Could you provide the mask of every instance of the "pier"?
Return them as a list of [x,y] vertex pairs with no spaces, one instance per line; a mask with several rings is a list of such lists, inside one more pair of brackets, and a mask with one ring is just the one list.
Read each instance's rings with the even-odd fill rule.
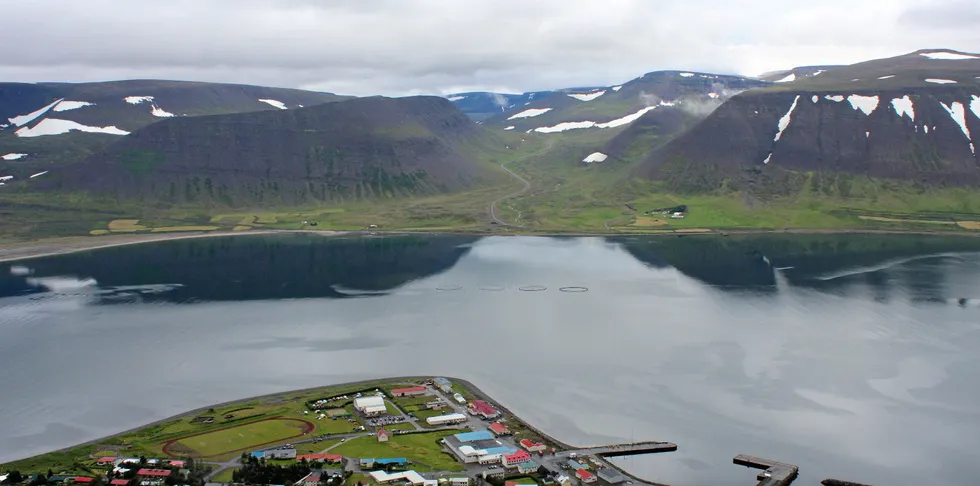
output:
[[786,463],[761,458],[744,454],[739,454],[733,460],[734,464],[764,470],[757,475],[758,482],[757,486],[787,486],[795,480],[798,474],[798,466]]
[[638,443],[620,444],[599,446],[588,448],[573,449],[558,453],[559,457],[563,455],[568,456],[572,454],[584,456],[595,455],[606,457],[612,457],[658,453],[677,451],[677,445],[669,442],[636,442]]

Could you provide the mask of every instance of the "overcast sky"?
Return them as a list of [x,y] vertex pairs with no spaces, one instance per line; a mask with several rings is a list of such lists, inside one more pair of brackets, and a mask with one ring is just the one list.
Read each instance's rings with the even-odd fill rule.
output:
[[653,70],[677,69],[749,75],[801,65],[845,63],[896,55],[923,48],[944,47],[968,51],[980,50],[980,0],[970,0],[468,0],[3,0],[0,27],[6,46],[0,60],[0,81],[92,81],[131,78],[153,78],[231,82],[312,89],[357,95],[443,94],[475,90],[518,92],[577,86],[618,84]]

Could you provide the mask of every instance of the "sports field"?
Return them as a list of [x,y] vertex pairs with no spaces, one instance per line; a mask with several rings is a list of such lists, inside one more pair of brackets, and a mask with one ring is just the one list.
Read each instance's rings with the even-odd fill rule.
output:
[[299,437],[310,432],[314,429],[314,425],[308,421],[289,418],[273,418],[172,440],[163,445],[163,451],[170,456],[183,455],[194,457],[210,457],[253,448],[266,444],[281,442],[294,437]]

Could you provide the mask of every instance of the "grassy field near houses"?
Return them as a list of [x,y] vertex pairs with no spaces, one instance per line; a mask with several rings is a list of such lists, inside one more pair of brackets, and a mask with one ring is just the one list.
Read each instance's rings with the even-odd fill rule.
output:
[[338,447],[334,448],[331,452],[351,457],[364,458],[392,458],[403,457],[415,463],[413,469],[420,471],[462,471],[464,467],[448,454],[442,451],[438,441],[446,437],[454,434],[459,431],[437,431],[424,433],[397,435],[392,435],[388,442],[378,442],[372,437],[363,437],[350,440]]

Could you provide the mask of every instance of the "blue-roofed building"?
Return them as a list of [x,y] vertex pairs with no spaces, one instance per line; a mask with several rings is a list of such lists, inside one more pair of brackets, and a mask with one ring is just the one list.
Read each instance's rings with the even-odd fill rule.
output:
[[443,377],[437,377],[433,379],[433,383],[437,385],[451,385],[451,382],[447,379]]
[[391,465],[400,466],[406,466],[408,462],[407,458],[361,458],[358,465],[363,469],[370,469],[379,468]]
[[256,458],[263,458],[265,454],[264,451],[255,451],[250,454],[250,456]]
[[482,440],[491,440],[495,437],[489,431],[483,430],[481,431],[477,431],[465,433],[455,434],[454,436],[459,442],[464,443]]
[[540,468],[539,464],[534,461],[528,461],[523,463],[519,463],[517,466],[519,473],[524,474],[528,474],[536,471]]
[[487,455],[499,454],[503,455],[504,454],[510,454],[515,453],[517,449],[504,446],[502,447],[497,447],[489,448],[485,449]]
[[407,458],[383,458],[379,459],[374,459],[375,464],[379,464],[384,465],[392,464],[403,465],[408,463]]
[[587,467],[581,464],[574,460],[569,459],[567,463],[571,468],[572,470],[587,469]]

